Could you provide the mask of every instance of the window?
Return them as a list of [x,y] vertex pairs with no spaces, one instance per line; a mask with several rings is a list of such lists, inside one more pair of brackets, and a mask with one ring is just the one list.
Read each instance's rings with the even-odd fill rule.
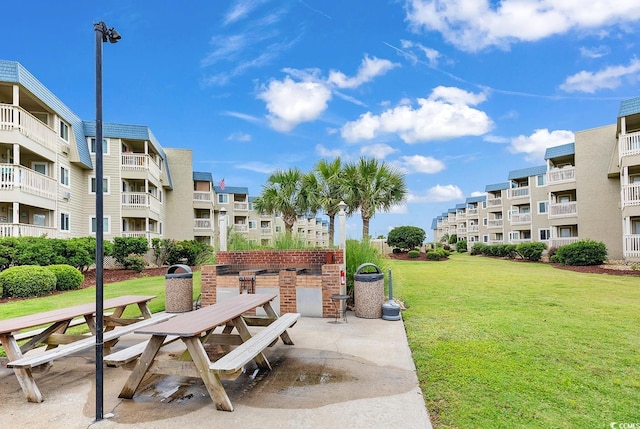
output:
[[548,208],[549,202],[547,201],[541,201],[539,202],[538,203],[538,212],[539,214],[543,214],[548,212]]
[[67,213],[61,213],[60,222],[60,230],[63,231],[69,232],[70,230],[70,215]]
[[559,230],[559,237],[563,238],[567,238],[572,236],[571,233],[571,228],[569,227],[560,227]]
[[483,235],[483,241],[484,243],[488,243],[489,242],[489,238],[488,235]]
[[32,115],[37,119],[46,125],[48,125],[48,114],[45,112],[31,112]]
[[59,125],[59,137],[63,140],[67,142],[69,142],[69,125],[65,122],[62,120],[60,120]]
[[227,194],[218,194],[218,203],[223,204],[227,204],[228,202],[229,195]]
[[280,226],[276,226],[275,231],[276,229],[277,234],[278,233],[282,232],[282,227]]
[[46,215],[44,214],[38,213],[34,213],[33,216],[33,224],[39,226],[46,226]]
[[32,165],[32,169],[37,172],[44,175],[48,175],[48,165],[47,163],[37,162],[33,162]]
[[[109,227],[110,223],[108,217],[104,217],[103,220],[103,232],[105,233],[109,233]],[[97,218],[93,217],[91,219],[91,233],[96,233],[97,226],[96,219]]]
[[249,230],[250,229],[256,229],[257,227],[257,222],[252,220],[251,219],[248,223]]
[[550,230],[548,229],[540,229],[539,232],[539,237],[540,241],[546,241],[550,239]]
[[483,201],[482,204],[482,208],[485,209],[487,208],[486,201]]
[[[96,138],[91,138],[90,141],[90,153],[95,154],[97,150],[96,143]],[[107,139],[103,139],[102,150],[103,154],[107,154],[108,152],[108,144]]]
[[636,219],[632,219],[631,224],[631,234],[640,234],[640,220]]
[[536,177],[536,182],[538,187],[541,187],[546,185],[546,174],[542,174],[537,176]]
[[558,197],[558,202],[564,204],[571,202],[571,197],[568,195],[562,195]]
[[[97,185],[96,177],[91,177],[90,184],[90,193],[96,193],[96,189]],[[109,178],[103,178],[103,194],[108,194],[109,192]]]
[[487,218],[483,218],[483,225],[486,226],[488,225],[488,221]]
[[70,170],[65,167],[61,166],[60,169],[60,182],[63,186],[68,187],[70,186]]

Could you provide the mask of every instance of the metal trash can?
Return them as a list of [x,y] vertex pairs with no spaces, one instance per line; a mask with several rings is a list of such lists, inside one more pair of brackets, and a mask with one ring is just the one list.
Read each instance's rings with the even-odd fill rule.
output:
[[[384,275],[377,265],[370,263],[364,263],[358,267],[354,275],[354,299],[355,313],[356,317],[365,318],[380,318],[382,315],[382,305],[384,301]],[[373,268],[376,272],[361,272],[366,268]]]
[[177,264],[169,267],[165,276],[165,311],[168,313],[178,313],[192,311],[193,307],[193,288],[192,271],[189,266],[181,264]]

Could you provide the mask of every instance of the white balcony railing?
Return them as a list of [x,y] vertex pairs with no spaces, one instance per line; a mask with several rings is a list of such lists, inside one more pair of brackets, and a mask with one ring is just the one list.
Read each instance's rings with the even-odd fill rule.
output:
[[547,184],[553,184],[567,182],[575,181],[575,167],[564,167],[562,168],[549,170],[547,173]]
[[461,220],[465,220],[466,218],[466,213],[462,212],[458,212],[456,215],[456,220],[460,221]]
[[204,229],[211,230],[212,228],[212,223],[211,219],[203,218],[196,218],[198,219],[194,219],[194,228],[197,229]]
[[130,238],[146,238],[151,244],[152,239],[155,238],[161,238],[161,235],[159,233],[152,231],[125,231],[121,232],[121,237]]
[[529,195],[529,187],[527,186],[523,186],[525,187],[521,187],[508,189],[508,198],[510,199],[517,198],[521,198],[528,197]]
[[565,203],[549,203],[549,218],[556,218],[576,216],[577,214],[577,201]]
[[636,155],[640,154],[640,132],[634,132],[627,134],[621,134],[619,137],[619,154],[620,158],[627,156]]
[[123,153],[121,157],[121,166],[122,170],[135,171],[146,171],[155,178],[160,178],[160,168],[152,157],[146,154],[134,153]]
[[248,210],[248,203],[244,202],[234,202],[234,210],[240,210],[244,211]]
[[638,183],[622,185],[622,205],[623,207],[640,205],[640,184]]
[[457,229],[457,233],[458,235],[467,234],[467,228],[465,227],[458,227]]
[[532,217],[531,218],[531,213],[517,213],[511,215],[511,224],[522,224],[531,223]]
[[467,216],[469,217],[473,216],[477,216],[478,214],[478,209],[476,208],[468,208],[467,211]]
[[502,206],[502,198],[491,198],[486,200],[487,206],[488,207],[495,207]]
[[23,192],[42,197],[52,199],[56,199],[57,195],[57,185],[56,180],[52,178],[25,167],[13,164],[0,164],[0,191],[8,191],[19,190]]
[[261,234],[268,235],[272,234],[272,228],[270,227],[261,227],[260,230],[261,230]]
[[213,201],[212,200],[212,196],[211,192],[198,191],[194,191],[193,196],[194,201],[209,202]]
[[235,224],[234,223],[233,228],[235,232],[244,233],[248,232],[248,225],[246,224]]
[[161,207],[161,203],[154,195],[143,192],[123,192],[121,195],[121,204],[123,208],[136,209],[149,209],[156,213],[160,214]]
[[494,219],[492,220],[488,220],[487,225],[488,228],[499,228],[503,227],[503,219]]
[[48,238],[56,238],[58,232],[57,228],[51,227],[40,226],[29,224],[23,224],[21,223],[15,224],[4,223],[0,225],[0,237],[18,237],[22,236],[39,237],[44,235]]
[[39,120],[21,107],[7,104],[0,104],[0,131],[11,131],[16,130],[30,139],[51,150],[57,151],[57,142],[58,138],[56,132],[51,128]]
[[479,231],[479,225],[469,225],[468,228],[468,233],[480,232]]
[[549,241],[549,247],[552,248],[556,248],[565,245],[574,243],[580,240],[579,239],[578,237],[564,237],[560,238],[556,237],[557,238],[551,238]]
[[640,234],[630,234],[624,236],[624,241],[623,256],[626,258],[640,258]]

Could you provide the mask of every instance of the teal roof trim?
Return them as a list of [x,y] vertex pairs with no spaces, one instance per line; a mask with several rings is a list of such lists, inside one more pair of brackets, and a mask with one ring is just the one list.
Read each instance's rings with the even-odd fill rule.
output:
[[194,170],[193,175],[193,180],[196,181],[200,181],[213,182],[212,174],[208,172],[195,172]]
[[0,60],[0,81],[16,83],[21,85],[55,112],[58,116],[71,125],[74,135],[77,150],[80,162],[88,168],[93,169],[93,165],[85,138],[83,123],[79,117],[25,68],[19,63],[14,61]]
[[223,191],[219,186],[214,186],[214,189],[217,194],[243,194],[248,195],[248,188],[246,187],[238,187],[226,186]]
[[431,228],[432,230],[436,230],[437,228],[437,218],[434,218],[432,221]]
[[573,155],[575,154],[575,143],[571,143],[558,146],[550,147],[546,149],[544,159],[546,160],[564,156]]
[[511,185],[510,184],[509,182],[505,182],[501,183],[488,185],[486,185],[485,190],[487,192],[493,192],[495,191],[509,189]]
[[466,207],[466,203],[458,203],[460,204],[456,204],[456,209],[465,209]]
[[640,113],[640,97],[635,97],[635,98],[624,100],[620,103],[620,108],[619,112],[618,117],[622,117]]
[[512,180],[526,178],[543,174],[546,174],[547,168],[546,164],[541,166],[532,167],[516,170],[509,172],[508,180]]
[[481,202],[486,200],[486,195],[481,196],[469,197],[466,199],[466,203],[476,203]]

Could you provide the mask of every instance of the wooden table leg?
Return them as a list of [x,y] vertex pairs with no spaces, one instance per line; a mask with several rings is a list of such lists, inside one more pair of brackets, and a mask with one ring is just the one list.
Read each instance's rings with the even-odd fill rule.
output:
[[233,406],[224,388],[221,383],[219,375],[215,372],[209,370],[210,361],[202,344],[196,337],[182,337],[185,343],[205,385],[210,395],[218,410],[229,411],[233,411]]
[[[263,305],[263,308],[269,318],[274,320],[278,318],[279,317],[272,307],[270,302],[267,302],[267,303]],[[280,336],[280,337],[285,344],[290,345],[294,345],[294,344],[289,335],[287,331],[285,330]]]
[[[243,342],[248,340],[251,336],[245,321],[241,316],[232,320],[233,323],[241,338]],[[264,354],[261,352],[254,357],[254,361],[255,361],[259,368],[271,370],[270,364]]]
[[146,373],[156,356],[166,337],[166,335],[153,335],[149,341],[144,351],[138,360],[138,362],[127,380],[119,395],[120,398],[124,398],[131,399],[142,381]]
[[[13,368],[19,383],[28,401],[38,403],[43,401],[43,397],[34,380],[32,374],[31,369],[27,368]],[[10,361],[17,360],[23,356],[15,339],[12,335],[2,334],[0,336],[0,340]]]
[[152,315],[147,302],[146,302],[137,303],[142,315],[145,319],[151,318],[153,316]]

